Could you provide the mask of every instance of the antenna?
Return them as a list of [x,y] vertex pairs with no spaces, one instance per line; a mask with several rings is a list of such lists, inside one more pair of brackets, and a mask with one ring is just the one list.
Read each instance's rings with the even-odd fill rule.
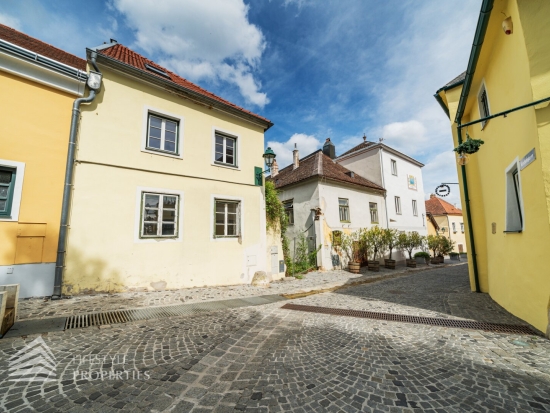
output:
[[379,138],[379,143],[382,143],[384,140],[384,138],[382,137]]

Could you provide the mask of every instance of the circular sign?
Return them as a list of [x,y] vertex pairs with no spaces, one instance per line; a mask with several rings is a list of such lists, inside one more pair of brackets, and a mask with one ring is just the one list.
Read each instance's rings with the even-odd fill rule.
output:
[[444,197],[449,195],[450,193],[450,189],[449,185],[443,184],[441,185],[440,185],[435,189],[435,193],[439,196]]

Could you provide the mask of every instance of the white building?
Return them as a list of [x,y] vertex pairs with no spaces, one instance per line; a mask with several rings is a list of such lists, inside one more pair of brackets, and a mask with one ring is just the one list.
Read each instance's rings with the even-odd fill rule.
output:
[[385,226],[403,231],[416,231],[421,235],[427,235],[426,220],[422,174],[421,169],[424,165],[416,160],[382,143],[370,142],[363,136],[363,142],[336,158],[337,163],[386,189],[387,222]]
[[280,192],[279,196],[285,207],[290,219],[290,224],[286,234],[290,241],[291,254],[293,254],[294,244],[298,243],[302,234],[306,236],[311,252],[320,245],[322,246],[317,256],[317,266],[326,271],[342,264],[341,260],[332,246],[333,231],[354,230],[379,225],[383,228],[387,227],[386,207],[384,196],[386,192],[382,186],[365,178],[335,162],[335,151],[334,146],[328,138],[323,150],[319,150],[299,160],[298,150],[294,149],[294,160],[292,164],[279,171],[277,167],[272,168],[271,179]]

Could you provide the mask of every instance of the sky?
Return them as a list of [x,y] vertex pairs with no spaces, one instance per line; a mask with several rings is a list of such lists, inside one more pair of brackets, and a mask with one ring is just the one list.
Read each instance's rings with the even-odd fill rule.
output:
[[[112,38],[220,96],[267,118],[275,124],[265,135],[266,144],[276,152],[279,168],[291,163],[295,143],[302,157],[320,148],[329,136],[339,154],[361,142],[364,133],[371,142],[383,139],[384,143],[424,163],[423,176],[426,198],[441,182],[458,182],[449,120],[433,97],[435,91],[466,69],[482,0],[389,0],[127,0],[99,0],[88,2],[69,0],[3,0],[0,4],[0,22],[81,57],[85,57],[85,48],[101,45]],[[460,206],[458,186],[453,185],[447,200]]]

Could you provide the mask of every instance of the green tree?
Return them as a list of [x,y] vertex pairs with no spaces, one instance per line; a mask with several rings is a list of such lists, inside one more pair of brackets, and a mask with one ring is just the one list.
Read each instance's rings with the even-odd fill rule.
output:
[[399,234],[399,243],[400,247],[407,251],[408,255],[409,255],[409,259],[413,260],[412,254],[413,250],[421,246],[422,241],[423,237],[419,235],[419,233],[415,231],[411,232]]
[[367,231],[367,235],[368,243],[371,244],[373,261],[376,261],[378,255],[383,255],[386,250],[386,245],[385,241],[384,230],[378,226],[374,226]]

